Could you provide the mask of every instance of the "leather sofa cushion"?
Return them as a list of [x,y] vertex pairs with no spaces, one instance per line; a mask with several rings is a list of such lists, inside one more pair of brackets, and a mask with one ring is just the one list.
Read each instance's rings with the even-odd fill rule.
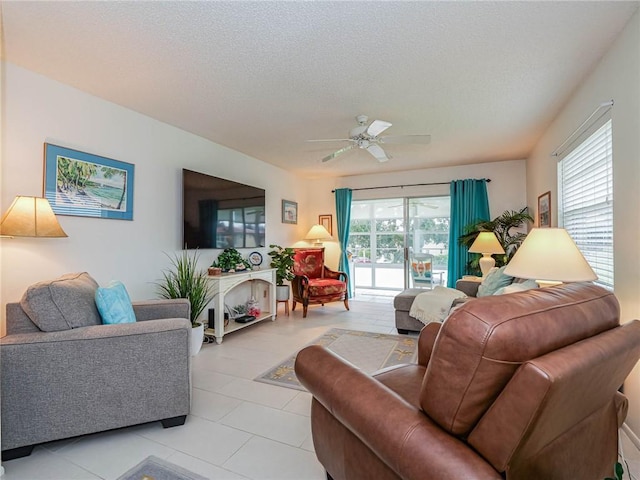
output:
[[436,340],[423,383],[420,402],[424,411],[445,430],[458,436],[466,436],[490,406],[521,364],[529,360],[610,329],[619,324],[619,305],[613,293],[593,284],[566,284],[559,287],[552,287],[500,296],[483,297],[464,304],[452,313],[443,324]]
[[50,332],[102,324],[101,319],[95,303],[95,295],[98,285],[87,272],[67,274],[55,280],[40,282],[28,287],[20,302],[22,308],[32,321],[40,330]]

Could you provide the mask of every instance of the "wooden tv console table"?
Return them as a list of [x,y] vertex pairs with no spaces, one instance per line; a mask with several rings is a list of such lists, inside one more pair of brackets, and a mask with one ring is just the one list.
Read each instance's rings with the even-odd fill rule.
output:
[[[275,292],[276,278],[275,269],[264,269],[260,270],[250,270],[243,272],[227,273],[217,276],[209,276],[208,280],[212,285],[212,291],[215,296],[212,304],[215,308],[214,329],[205,328],[205,335],[214,337],[218,344],[222,343],[224,335],[267,319],[275,320],[276,314],[276,297]],[[238,323],[230,319],[228,325],[224,327],[225,297],[230,291],[247,282],[251,282],[251,296],[260,304],[261,314],[254,320],[247,323]],[[266,297],[260,294],[264,291],[259,289],[260,285],[267,286]]]

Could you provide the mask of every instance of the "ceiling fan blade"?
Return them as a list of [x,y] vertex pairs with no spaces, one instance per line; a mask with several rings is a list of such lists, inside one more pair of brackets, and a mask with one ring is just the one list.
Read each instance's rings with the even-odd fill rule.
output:
[[429,144],[431,140],[431,135],[394,135],[390,136],[384,136],[379,139],[380,142],[386,144]]
[[379,145],[375,144],[371,144],[370,146],[365,149],[379,161],[377,162],[385,162],[389,160],[389,158],[385,152]]
[[366,131],[369,136],[375,137],[377,136],[391,126],[393,125],[388,122],[380,120],[374,120],[371,124]]
[[346,139],[317,139],[307,140],[305,141],[309,143],[318,142],[334,142],[349,141],[353,141],[353,140],[349,138],[344,138]]
[[355,144],[353,144],[340,149],[333,153],[323,158],[322,161],[323,163],[331,160],[335,158],[340,155],[341,155],[354,148],[355,148]]

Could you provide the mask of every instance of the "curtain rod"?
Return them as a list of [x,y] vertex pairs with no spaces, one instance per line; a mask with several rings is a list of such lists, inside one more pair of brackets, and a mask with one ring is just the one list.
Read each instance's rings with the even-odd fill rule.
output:
[[[397,185],[386,186],[372,187],[368,187],[350,189],[353,191],[357,191],[377,189],[398,188],[421,186],[445,185],[448,185],[452,182],[434,182],[432,183],[423,183],[417,184]],[[491,179],[484,179],[488,182],[491,182]],[[330,192],[335,193],[335,189]]]
[[571,140],[575,137],[578,132],[582,133],[582,130],[588,123],[600,110],[604,108],[611,107],[614,105],[614,99],[606,102],[601,103],[583,123],[572,132],[567,139],[552,152],[550,156],[556,157],[560,155],[560,151],[562,147],[566,145]]

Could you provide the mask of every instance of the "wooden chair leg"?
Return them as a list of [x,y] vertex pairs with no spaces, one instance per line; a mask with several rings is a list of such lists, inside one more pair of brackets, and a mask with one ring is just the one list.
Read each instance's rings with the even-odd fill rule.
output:
[[303,303],[303,318],[306,318],[307,315],[308,305],[304,305]]
[[347,311],[349,311],[350,310],[348,300],[348,298],[345,298],[344,300],[344,304]]
[[297,303],[294,299],[292,302],[292,311],[296,311],[295,310]]

